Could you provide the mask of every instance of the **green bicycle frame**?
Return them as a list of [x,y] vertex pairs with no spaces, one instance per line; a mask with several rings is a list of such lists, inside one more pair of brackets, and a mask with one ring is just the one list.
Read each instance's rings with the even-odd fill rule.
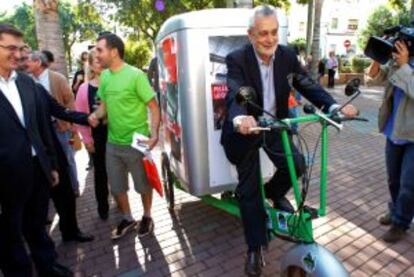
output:
[[[326,200],[327,178],[328,145],[328,126],[326,122],[316,115],[309,115],[311,116],[297,117],[299,118],[281,120],[288,125],[295,123],[301,123],[310,122],[321,121],[322,128],[321,145],[321,161],[320,184],[320,206],[318,210],[318,216],[326,216]],[[292,153],[291,148],[286,130],[282,130],[282,141],[286,156],[287,156],[287,160],[291,179],[296,203],[299,205],[301,204],[301,192],[300,192]]]
[[[267,226],[269,239],[279,236],[299,242],[310,243],[314,242],[313,236],[312,221],[311,215],[306,210],[300,210],[299,212],[291,213],[272,208],[269,203],[265,200],[265,195],[263,181],[261,178],[260,182],[261,186],[261,192],[264,203],[265,210],[268,217]],[[321,161],[320,184],[320,203],[318,211],[318,216],[326,216],[327,169],[328,149],[328,126],[325,120],[321,119],[319,115],[308,115],[292,119],[285,119],[278,122],[285,125],[290,126],[295,123],[320,122],[322,126],[321,147]],[[290,177],[291,178],[296,207],[302,206],[302,197],[293,158],[292,149],[287,129],[283,129],[281,132],[283,147],[287,160]],[[211,195],[199,197],[205,202],[210,205],[221,209],[233,215],[240,217],[240,213],[236,199],[232,198],[221,199]]]

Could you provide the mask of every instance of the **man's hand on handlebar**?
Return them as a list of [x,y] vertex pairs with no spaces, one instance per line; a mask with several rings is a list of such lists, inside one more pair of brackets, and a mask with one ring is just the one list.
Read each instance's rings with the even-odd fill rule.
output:
[[359,113],[358,109],[356,109],[353,105],[349,104],[345,106],[339,111],[346,117],[354,117],[358,115]]
[[234,119],[234,126],[235,126],[238,132],[244,135],[248,135],[253,133],[257,135],[258,131],[252,131],[251,128],[256,128],[258,125],[254,117],[252,116],[240,116]]

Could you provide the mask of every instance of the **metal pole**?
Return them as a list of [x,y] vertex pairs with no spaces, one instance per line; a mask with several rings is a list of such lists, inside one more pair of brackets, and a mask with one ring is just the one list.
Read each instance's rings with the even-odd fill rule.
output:
[[252,8],[253,6],[253,0],[227,0],[226,3],[227,8]]
[[320,216],[325,216],[326,214],[326,202],[327,180],[327,173],[328,151],[328,130],[326,121],[323,121],[322,126],[321,150],[321,164],[320,191],[320,207],[318,212]]

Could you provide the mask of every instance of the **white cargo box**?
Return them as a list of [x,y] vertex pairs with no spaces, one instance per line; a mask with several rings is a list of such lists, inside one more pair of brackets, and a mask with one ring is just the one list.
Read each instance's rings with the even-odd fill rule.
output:
[[[187,13],[175,16],[169,19],[163,24],[157,37],[156,42],[160,81],[162,116],[164,127],[164,148],[168,154],[172,171],[186,191],[193,195],[200,196],[234,189],[237,183],[237,174],[234,166],[229,163],[220,144],[221,127],[225,110],[224,98],[227,92],[226,81],[227,70],[224,61],[228,53],[248,42],[247,31],[248,23],[252,10],[248,9],[213,9]],[[278,10],[280,44],[287,44],[287,21],[286,16],[282,11]],[[273,166],[265,154],[261,152],[261,161],[262,173],[265,178],[271,177],[274,172]]]

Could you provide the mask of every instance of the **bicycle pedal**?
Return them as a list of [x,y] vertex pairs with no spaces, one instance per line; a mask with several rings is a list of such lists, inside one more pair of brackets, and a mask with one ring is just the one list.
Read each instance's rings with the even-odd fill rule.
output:
[[308,206],[305,205],[303,208],[304,211],[310,214],[311,218],[311,219],[315,219],[319,217],[318,210],[318,209]]

